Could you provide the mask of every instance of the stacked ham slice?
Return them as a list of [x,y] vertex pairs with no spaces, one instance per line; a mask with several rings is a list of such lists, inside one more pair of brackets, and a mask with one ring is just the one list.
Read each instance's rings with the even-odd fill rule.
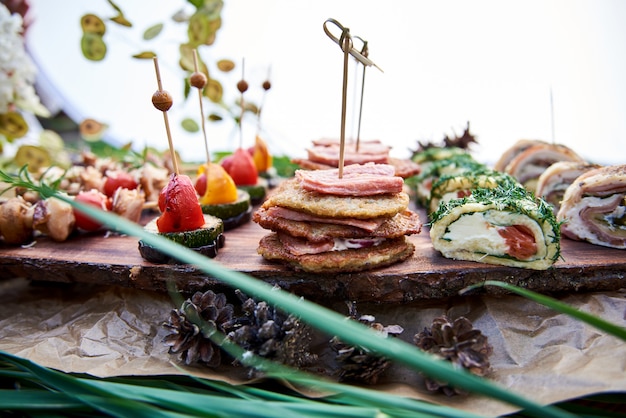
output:
[[361,271],[389,265],[406,259],[414,253],[414,246],[405,236],[421,232],[421,223],[418,215],[408,209],[409,197],[403,190],[403,179],[395,175],[395,168],[386,164],[366,163],[345,166],[340,179],[338,169],[312,170],[298,170],[294,178],[285,181],[264,203],[254,214],[253,220],[263,227],[273,232],[261,239],[258,251],[265,259],[283,262],[297,270],[315,273],[332,273]]
[[[403,178],[407,178],[420,173],[421,169],[420,165],[408,159],[400,159],[391,157],[390,152],[391,148],[378,140],[370,140],[366,141],[359,141],[358,148],[356,142],[347,142],[344,147],[344,166],[371,163],[390,165],[394,168],[395,175]],[[307,149],[308,158],[304,159],[293,159],[293,162],[297,164],[304,169],[312,170],[336,168],[339,166],[340,154],[340,145],[339,141],[332,139],[320,139],[312,142],[312,146]]]

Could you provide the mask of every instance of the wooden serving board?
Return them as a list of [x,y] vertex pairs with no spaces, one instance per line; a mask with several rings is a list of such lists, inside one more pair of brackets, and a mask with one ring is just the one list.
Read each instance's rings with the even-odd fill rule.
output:
[[[625,288],[626,264],[626,251],[601,247],[565,239],[561,242],[562,258],[550,270],[538,271],[446,259],[433,249],[427,226],[420,234],[409,237],[416,247],[415,254],[408,260],[390,267],[361,273],[317,275],[293,271],[283,266],[265,261],[256,251],[259,239],[269,232],[252,222],[226,233],[226,243],[214,260],[229,268],[245,273],[308,299],[322,303],[352,300],[359,302],[408,303],[424,299],[442,299],[454,296],[465,287],[488,279],[506,281],[541,293],[565,293],[610,290]],[[38,238],[35,245],[27,247],[0,247],[0,278],[23,277],[34,280],[74,283],[86,283],[116,285],[166,292],[168,280],[175,280],[179,291],[190,292],[212,288],[217,291],[225,291],[229,288],[215,278],[208,277],[192,265],[156,264],[147,262],[139,255],[137,238],[112,234],[79,234],[60,244],[44,237]],[[501,293],[497,288],[485,288],[482,292]],[[426,219],[424,213],[420,213],[422,219]]]

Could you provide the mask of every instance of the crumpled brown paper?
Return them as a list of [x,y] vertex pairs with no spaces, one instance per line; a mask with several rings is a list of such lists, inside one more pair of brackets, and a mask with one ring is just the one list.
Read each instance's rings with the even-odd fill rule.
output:
[[[162,341],[167,332],[162,326],[174,304],[168,295],[125,288],[78,284],[33,283],[20,279],[0,280],[0,349],[45,366],[68,372],[88,373],[100,377],[130,375],[157,375],[186,373],[240,383],[247,377],[241,368],[226,367],[215,371],[201,367],[184,368],[168,351]],[[399,338],[411,342],[415,334],[430,326],[434,318],[445,313],[451,318],[465,316],[488,337],[494,351],[490,358],[492,370],[488,378],[501,386],[544,405],[596,393],[626,390],[626,343],[573,319],[518,296],[511,295],[500,297],[460,297],[444,301],[427,301],[410,305],[357,305],[358,313],[375,315],[377,321],[387,325],[398,324],[405,328]],[[375,389],[404,396],[427,400],[487,416],[495,416],[513,412],[518,408],[476,395],[448,397],[427,392],[418,372],[395,365],[381,378]],[[570,295],[561,298],[564,302],[616,324],[624,325],[626,321],[626,291]],[[331,307],[347,315],[346,305]]]

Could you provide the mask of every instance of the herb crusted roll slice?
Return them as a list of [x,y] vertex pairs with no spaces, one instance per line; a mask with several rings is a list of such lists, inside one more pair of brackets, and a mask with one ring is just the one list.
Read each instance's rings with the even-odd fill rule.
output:
[[474,190],[470,196],[441,203],[437,211],[431,214],[431,225],[430,234],[434,248],[448,258],[539,270],[545,270],[552,266],[560,256],[560,226],[550,206],[544,201],[535,197],[521,186],[511,184],[488,189],[482,188]]
[[493,188],[498,186],[509,187],[517,182],[513,177],[507,174],[486,168],[480,169],[467,173],[447,175],[442,176],[435,182],[432,185],[428,209],[429,213],[435,212],[438,209],[440,202],[445,202],[471,195],[472,191],[479,188]]

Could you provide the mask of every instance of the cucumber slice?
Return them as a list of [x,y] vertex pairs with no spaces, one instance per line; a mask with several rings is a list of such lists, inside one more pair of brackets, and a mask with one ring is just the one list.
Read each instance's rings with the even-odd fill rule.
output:
[[249,193],[244,190],[239,189],[237,192],[238,196],[236,201],[231,203],[208,205],[201,205],[203,213],[225,220],[231,218],[233,218],[244,213],[250,209],[251,203]]
[[251,204],[255,205],[259,204],[263,202],[266,196],[267,190],[265,182],[260,182],[255,185],[236,186],[238,189],[245,191],[250,195]]
[[253,211],[252,206],[249,206],[248,210],[238,215],[223,220],[224,224],[224,230],[227,231],[244,224],[250,221],[252,217],[252,213]]
[[[225,242],[225,238],[223,234],[224,228],[224,222],[219,218],[209,215],[205,215],[205,225],[198,229],[190,231],[162,233],[158,231],[156,223],[156,218],[147,224],[144,228],[145,230],[162,236],[211,258],[213,258],[217,255],[218,249],[223,247]],[[150,262],[162,264],[171,263],[180,263],[175,258],[140,240],[139,243],[139,251],[143,258]]]

